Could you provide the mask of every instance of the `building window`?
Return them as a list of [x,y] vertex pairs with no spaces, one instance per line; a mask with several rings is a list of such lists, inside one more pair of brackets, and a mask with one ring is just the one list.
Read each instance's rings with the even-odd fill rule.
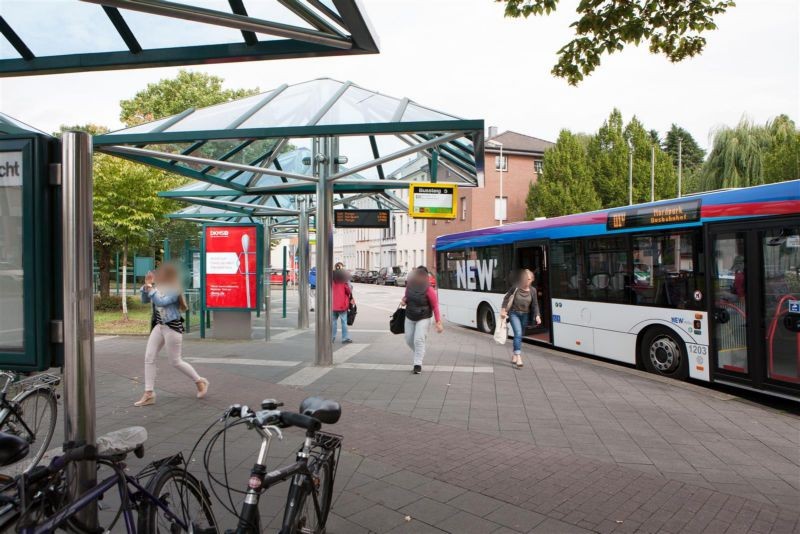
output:
[[543,160],[534,160],[534,169],[536,174],[539,175],[542,173],[543,169]]
[[465,222],[467,215],[467,206],[466,197],[462,197],[460,198],[461,210],[461,220]]
[[508,161],[507,156],[503,156],[502,159],[502,169],[501,166],[501,157],[499,156],[495,156],[495,169],[499,171],[501,170],[505,172],[509,171],[508,170]]
[[495,214],[494,219],[500,221],[507,221],[507,197],[495,197]]

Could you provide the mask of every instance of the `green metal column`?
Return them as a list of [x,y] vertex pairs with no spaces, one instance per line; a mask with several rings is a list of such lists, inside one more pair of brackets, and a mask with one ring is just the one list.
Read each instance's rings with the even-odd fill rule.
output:
[[283,299],[282,306],[282,317],[286,319],[287,313],[287,273],[287,246],[283,246],[283,262],[282,299]]
[[170,261],[171,259],[171,255],[170,242],[169,238],[165,238],[163,241],[163,260],[166,261]]

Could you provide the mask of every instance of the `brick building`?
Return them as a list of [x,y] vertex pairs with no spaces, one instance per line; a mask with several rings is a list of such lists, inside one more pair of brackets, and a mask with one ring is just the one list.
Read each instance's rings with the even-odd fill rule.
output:
[[[498,225],[502,217],[503,223],[522,221],[526,219],[526,199],[531,183],[535,183],[541,170],[544,151],[554,145],[551,142],[511,131],[497,134],[496,128],[490,126],[485,148],[485,173],[483,183],[477,188],[459,187],[458,212],[456,219],[451,221],[432,220],[428,222],[426,236],[426,265],[435,266],[433,247],[438,236]],[[503,186],[502,200],[500,193],[501,161],[498,143],[502,143],[503,161],[504,165],[502,170]]]

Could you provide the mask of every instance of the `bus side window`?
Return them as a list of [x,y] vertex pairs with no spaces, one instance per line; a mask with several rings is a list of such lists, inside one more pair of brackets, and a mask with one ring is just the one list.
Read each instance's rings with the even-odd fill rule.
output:
[[581,242],[576,240],[569,241],[556,241],[551,243],[550,254],[551,295],[555,298],[576,299],[580,298],[584,290],[585,284],[585,277],[583,271],[583,260],[581,252]]

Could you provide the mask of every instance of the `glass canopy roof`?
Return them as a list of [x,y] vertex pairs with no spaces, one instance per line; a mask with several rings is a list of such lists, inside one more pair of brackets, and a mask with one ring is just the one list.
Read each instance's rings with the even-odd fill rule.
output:
[[[272,185],[256,185],[242,173],[254,172],[283,178],[282,191],[288,194],[314,192],[314,186],[306,171],[290,172],[280,168],[270,171],[275,160],[287,147],[298,148],[309,145],[309,139],[330,136],[339,137],[339,153],[347,157],[350,169],[363,174],[367,181],[337,181],[336,189],[362,192],[367,189],[381,191],[398,185],[390,184],[392,167],[404,164],[401,158],[420,152],[431,161],[431,178],[436,182],[439,167],[447,168],[450,180],[466,185],[477,185],[483,172],[483,158],[474,156],[483,152],[483,120],[464,120],[452,114],[434,110],[406,98],[391,97],[359,86],[353,83],[324,78],[291,85],[282,85],[261,94],[201,109],[189,109],[179,114],[95,137],[94,144],[98,150],[181,174],[200,181],[245,193],[265,193]],[[212,189],[199,192],[207,196],[218,194]]]
[[[261,217],[270,216],[275,222],[288,224],[296,221],[297,196],[289,194],[272,195],[254,194],[241,194],[238,190],[216,186],[202,182],[193,182],[167,192],[163,192],[159,195],[194,204],[171,214],[170,218],[196,221],[212,219],[221,222],[250,222]],[[273,161],[270,168],[284,170],[292,173],[309,174],[311,170],[310,159],[312,152],[305,147],[284,152]],[[396,208],[407,209],[400,199],[386,192],[379,192],[373,195],[361,194],[338,194],[333,202],[347,206],[356,200],[366,198],[376,208],[391,209]],[[283,183],[288,180],[279,177],[249,172],[243,172],[231,178],[231,182],[244,185],[249,184],[260,187]],[[357,174],[352,177],[359,180],[367,179]],[[313,198],[311,208],[313,212]]]
[[8,76],[178,65],[351,54],[378,53],[377,39],[358,0],[1,0],[0,5],[0,76]]

